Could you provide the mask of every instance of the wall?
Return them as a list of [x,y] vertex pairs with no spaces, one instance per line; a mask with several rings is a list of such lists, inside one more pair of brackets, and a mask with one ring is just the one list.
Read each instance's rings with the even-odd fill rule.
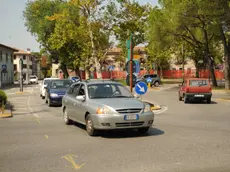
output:
[[[2,75],[0,71],[0,82],[1,82],[0,85],[1,86],[4,84],[10,84],[14,82],[14,76],[13,78],[14,74],[13,61],[13,50],[5,48],[6,47],[0,47],[0,70],[1,72],[2,70],[2,65],[6,65],[7,67],[6,71],[8,72],[6,73],[2,73]],[[7,52],[7,57],[6,55]],[[8,60],[5,59],[7,58]]]

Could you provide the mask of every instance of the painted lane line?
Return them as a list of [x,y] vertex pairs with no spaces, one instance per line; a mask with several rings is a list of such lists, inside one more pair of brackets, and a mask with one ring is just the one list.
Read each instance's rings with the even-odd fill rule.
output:
[[84,163],[80,165],[76,164],[75,159],[74,161],[74,157],[77,158],[77,156],[76,155],[68,154],[62,157],[63,158],[70,162],[73,168],[78,170],[82,168],[86,163]]

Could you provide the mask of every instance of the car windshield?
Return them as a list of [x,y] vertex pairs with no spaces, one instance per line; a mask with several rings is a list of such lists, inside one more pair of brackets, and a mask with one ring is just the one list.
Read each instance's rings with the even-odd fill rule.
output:
[[208,81],[206,80],[190,80],[190,84],[188,85],[193,86],[207,86],[208,85]]
[[36,76],[30,76],[30,79],[36,79]]
[[68,88],[72,83],[72,81],[70,80],[54,80],[56,81],[52,81],[50,87],[52,89],[57,89]]
[[108,98],[129,98],[133,97],[132,93],[125,87],[123,85],[117,84],[104,83],[102,84],[94,84],[88,85],[88,91],[90,100],[91,99]]

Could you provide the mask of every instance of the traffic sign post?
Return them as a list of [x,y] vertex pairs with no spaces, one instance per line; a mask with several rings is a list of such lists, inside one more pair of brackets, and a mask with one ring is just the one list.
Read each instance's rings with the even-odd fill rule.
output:
[[19,61],[20,63],[20,70],[21,68],[20,73],[20,92],[23,92],[23,60],[21,57]]

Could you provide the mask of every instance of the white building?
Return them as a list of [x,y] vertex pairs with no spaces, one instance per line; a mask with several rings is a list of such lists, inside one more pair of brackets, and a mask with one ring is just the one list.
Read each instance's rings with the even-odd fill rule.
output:
[[20,59],[23,59],[23,77],[27,84],[30,75],[32,75],[32,57],[30,52],[22,51],[24,50],[19,50],[18,52],[14,52],[14,70],[15,80],[19,80],[19,75],[21,71],[20,66]]
[[13,57],[13,53],[18,50],[17,49],[1,44],[0,45],[0,72],[1,70],[0,77],[0,87],[7,84],[13,84],[14,80],[14,74]]

